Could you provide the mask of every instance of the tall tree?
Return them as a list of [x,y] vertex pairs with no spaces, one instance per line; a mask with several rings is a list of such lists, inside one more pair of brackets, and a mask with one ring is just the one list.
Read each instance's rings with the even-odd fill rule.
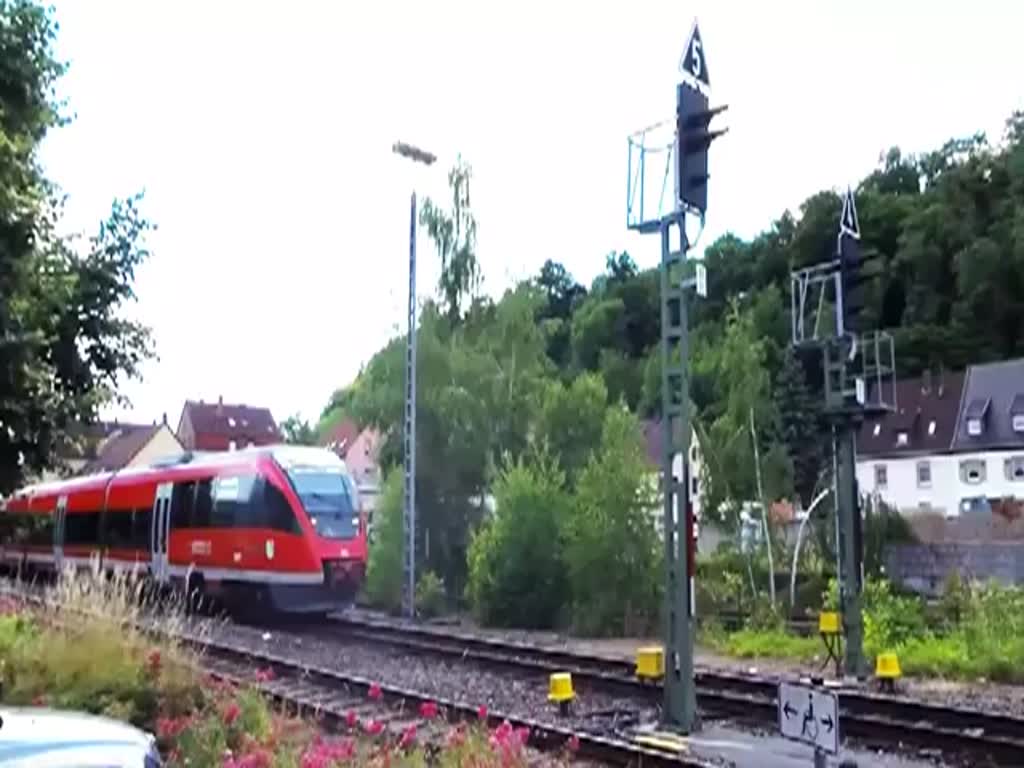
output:
[[822,471],[827,468],[828,438],[827,426],[823,419],[823,393],[813,393],[808,385],[806,372],[802,362],[792,348],[787,348],[783,358],[783,364],[774,389],[781,427],[781,436],[792,467],[794,488],[805,509],[810,504]]
[[464,299],[473,295],[480,283],[481,277],[476,254],[476,220],[471,210],[470,193],[471,167],[462,161],[461,155],[449,172],[448,181],[452,202],[451,211],[445,211],[429,198],[424,203],[420,217],[421,223],[427,226],[428,234],[434,242],[441,261],[439,288],[444,301],[449,322],[453,325],[460,319]]
[[22,483],[26,473],[37,473],[53,464],[55,448],[66,439],[74,423],[94,420],[101,405],[113,399],[123,378],[137,376],[140,364],[153,354],[149,329],[123,318],[121,309],[134,298],[133,280],[136,269],[149,255],[143,243],[151,225],[138,210],[139,195],[113,204],[109,216],[83,247],[57,233],[61,212],[55,184],[44,176],[38,160],[38,146],[49,130],[64,123],[53,90],[65,67],[54,56],[56,25],[49,11],[28,0],[0,0],[0,298],[0,494]]
[[317,435],[315,430],[308,421],[304,420],[297,414],[293,414],[285,419],[281,424],[281,430],[287,443],[295,445],[315,445]]

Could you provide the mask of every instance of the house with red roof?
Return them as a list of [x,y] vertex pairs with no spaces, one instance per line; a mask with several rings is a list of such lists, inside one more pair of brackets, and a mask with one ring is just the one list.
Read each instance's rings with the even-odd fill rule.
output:
[[183,446],[168,425],[165,413],[162,421],[149,424],[129,423],[117,421],[98,421],[90,424],[73,426],[56,450],[56,466],[37,479],[44,482],[64,477],[115,471],[129,467],[146,465],[155,459],[180,453]]
[[212,451],[229,451],[247,447],[273,444],[282,442],[283,438],[270,410],[264,407],[225,403],[220,396],[217,403],[187,400],[184,405],[177,428],[177,436],[185,450]]

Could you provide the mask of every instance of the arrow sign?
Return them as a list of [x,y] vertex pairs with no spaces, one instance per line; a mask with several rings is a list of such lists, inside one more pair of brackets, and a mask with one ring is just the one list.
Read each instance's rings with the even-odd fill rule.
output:
[[696,20],[694,21],[688,41],[679,65],[680,72],[707,87],[710,86],[703,44]]
[[838,754],[840,742],[840,724],[838,698],[835,693],[812,686],[785,682],[780,682],[778,692],[778,714],[779,730],[784,737],[810,746],[833,755]]
[[840,234],[846,234],[858,240],[860,239],[860,232],[859,221],[856,210],[852,191],[849,187],[844,198],[840,223]]

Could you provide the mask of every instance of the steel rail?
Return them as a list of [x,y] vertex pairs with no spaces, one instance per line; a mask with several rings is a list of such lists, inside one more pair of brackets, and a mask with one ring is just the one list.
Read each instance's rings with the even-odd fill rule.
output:
[[[1024,718],[953,706],[933,704],[904,697],[860,690],[838,689],[842,733],[872,746],[911,745],[952,755],[982,756],[995,765],[1024,766]],[[541,672],[567,671],[583,683],[623,692],[646,701],[660,701],[661,685],[657,682],[642,682],[634,677],[632,664],[627,660],[424,626],[360,617],[332,617],[331,625],[338,633],[363,642],[387,643],[417,652],[472,659],[478,662]],[[777,721],[777,678],[698,669],[696,676],[698,702],[704,711],[764,724]]]
[[[308,663],[274,653],[186,632],[170,632],[165,628],[143,621],[130,623],[137,630],[154,637],[168,638],[191,647],[200,653],[202,672],[236,683],[246,682],[278,702],[295,707],[298,711],[311,709],[334,725],[344,722],[350,710],[360,708],[365,713],[371,686],[379,688],[383,704],[398,704],[400,718],[409,702],[416,706],[428,702],[436,704],[441,718],[447,723],[479,719],[478,709],[473,705],[372,680],[359,675]],[[619,736],[580,728],[568,728],[500,711],[487,711],[487,726],[497,726],[505,722],[517,729],[526,729],[528,733],[524,746],[543,752],[559,751],[575,740],[577,757],[611,765],[644,768],[712,768],[710,763],[684,751],[662,750]],[[3,588],[4,593],[38,606],[46,605],[46,597]],[[245,679],[244,670],[269,669],[275,673],[270,680]],[[399,733],[409,724],[422,722],[421,718],[414,717],[384,727]],[[74,630],[58,616],[48,616],[46,620]],[[351,696],[352,688],[360,692],[359,698]],[[89,612],[73,609],[71,613],[83,614]]]

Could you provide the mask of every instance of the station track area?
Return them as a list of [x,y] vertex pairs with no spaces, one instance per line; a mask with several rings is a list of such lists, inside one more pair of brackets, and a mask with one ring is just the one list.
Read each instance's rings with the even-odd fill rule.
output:
[[[419,724],[418,738],[429,743],[439,743],[446,733],[448,722],[479,720],[479,710],[467,704],[384,684],[377,684],[369,678],[302,663],[276,654],[246,649],[221,641],[185,636],[186,641],[202,650],[204,670],[233,681],[250,680],[253,667],[273,670],[273,679],[258,683],[259,688],[277,700],[323,718],[336,725],[344,725],[352,712],[360,721],[375,720],[397,736],[413,725]],[[571,747],[579,758],[603,764],[649,766],[653,768],[706,768],[710,763],[675,752],[646,745],[633,739],[594,732],[579,728],[562,727],[501,712],[486,712],[486,719],[492,727],[507,721],[512,728],[528,730],[527,746],[541,752],[562,751]],[[437,704],[439,718],[434,726],[424,724],[419,714],[421,704]],[[373,685],[382,696],[374,702],[367,696]]]
[[[1024,719],[952,706],[934,704],[850,687],[838,688],[842,734],[869,747],[884,749],[913,749],[970,765],[1024,766]],[[611,691],[657,705],[661,698],[661,685],[636,680],[632,664],[624,660],[503,640],[467,633],[361,615],[334,617],[330,631],[353,642],[387,644],[417,654],[434,654],[541,673],[569,671],[580,688]],[[724,717],[758,726],[777,722],[777,679],[699,669],[696,678],[699,709],[705,716]]]
[[[224,681],[249,684],[294,711],[314,716],[328,732],[351,726],[350,717],[362,724],[375,723],[398,738],[415,724],[418,743],[440,745],[450,732],[450,726],[460,722],[479,723],[481,714],[492,729],[504,724],[525,734],[524,746],[539,756],[549,753],[573,753],[574,763],[661,768],[714,768],[723,762],[689,754],[686,743],[652,732],[637,734],[629,728],[634,721],[620,719],[619,709],[581,713],[560,723],[529,717],[517,712],[488,707],[482,713],[479,704],[384,682],[366,675],[376,669],[362,669],[358,674],[332,665],[312,662],[307,655],[277,651],[259,645],[271,635],[242,625],[198,619],[174,633],[174,639],[196,650],[200,670]],[[39,607],[45,599],[40,589],[3,588],[3,593]],[[136,627],[155,636],[168,634],[158,623],[143,618]],[[45,621],[65,625],[73,622],[69,615],[49,614]],[[428,703],[437,713],[425,718],[420,707]],[[531,760],[530,765],[544,762]]]

